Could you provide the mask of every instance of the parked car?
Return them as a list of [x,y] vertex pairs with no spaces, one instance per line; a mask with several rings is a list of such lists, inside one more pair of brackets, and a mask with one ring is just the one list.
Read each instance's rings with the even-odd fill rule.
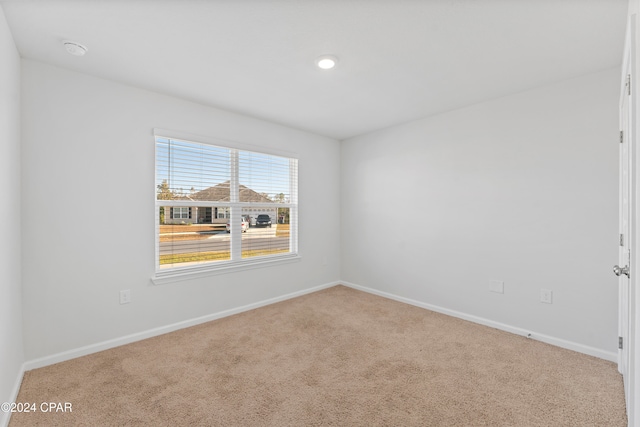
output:
[[[241,228],[242,232],[246,232],[249,227],[249,223],[250,224],[247,218],[248,217],[243,216],[241,219]],[[231,229],[230,222],[228,221],[226,225],[226,232],[229,233],[230,233]]]
[[270,216],[266,214],[259,214],[256,220],[256,227],[271,227],[272,224]]

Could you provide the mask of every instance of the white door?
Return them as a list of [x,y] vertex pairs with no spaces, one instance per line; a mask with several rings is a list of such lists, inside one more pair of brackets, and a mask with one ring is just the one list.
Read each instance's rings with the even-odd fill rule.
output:
[[629,311],[630,267],[630,256],[632,236],[631,231],[632,186],[631,161],[631,138],[629,114],[630,110],[629,78],[625,77],[623,92],[621,97],[620,118],[621,125],[620,140],[620,162],[619,173],[620,177],[619,190],[619,237],[620,241],[618,263],[614,268],[614,273],[619,276],[619,369],[625,381],[625,394],[628,398],[629,347],[628,343],[630,334]]
[[636,78],[635,70],[636,28],[636,18],[634,14],[629,21],[623,61],[620,103],[620,145],[619,225],[620,241],[618,263],[614,268],[614,272],[619,278],[619,369],[623,378],[629,425],[634,427],[639,422],[638,415],[639,403],[635,401],[638,396],[637,390],[640,385],[637,380],[638,356],[636,350],[637,337],[640,332],[636,326],[636,309],[638,295],[636,291],[638,258],[636,228],[637,220],[636,199],[636,125],[635,86],[640,79]]

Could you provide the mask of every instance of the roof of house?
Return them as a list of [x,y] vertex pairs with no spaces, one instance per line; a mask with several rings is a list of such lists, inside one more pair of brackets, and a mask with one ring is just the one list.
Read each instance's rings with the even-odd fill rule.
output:
[[[195,201],[215,201],[230,202],[230,181],[227,181],[194,193],[183,197]],[[241,184],[239,186],[239,194],[240,202],[267,203],[274,203],[274,201],[263,195]]]

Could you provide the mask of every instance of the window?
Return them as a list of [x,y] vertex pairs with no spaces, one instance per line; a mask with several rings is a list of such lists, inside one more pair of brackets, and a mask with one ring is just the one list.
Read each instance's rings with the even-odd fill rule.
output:
[[190,208],[188,207],[175,207],[173,208],[172,209],[172,213],[171,217],[174,219],[186,219],[190,218]]
[[[297,257],[297,159],[283,156],[161,136],[156,134],[156,277],[247,266]],[[248,217],[247,212],[252,213],[249,224],[242,224],[242,216]]]
[[230,213],[230,208],[218,208],[217,211],[217,218],[220,219],[229,219],[231,218]]

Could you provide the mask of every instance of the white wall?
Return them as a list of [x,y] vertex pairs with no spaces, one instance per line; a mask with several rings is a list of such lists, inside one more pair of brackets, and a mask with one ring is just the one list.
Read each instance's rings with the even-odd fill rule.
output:
[[[327,221],[327,212],[339,204],[339,142],[314,135],[28,60],[22,60],[23,96],[23,272],[26,358],[30,360],[237,307],[339,280],[339,228]],[[150,279],[154,272],[154,127],[225,139],[299,153],[300,228],[299,232],[300,262],[161,285],[152,285]],[[131,289],[132,303],[119,306],[118,294],[121,289]]]
[[[341,159],[342,279],[355,284],[538,333],[614,354],[617,350],[617,281],[610,268],[617,262],[618,136],[618,102],[620,70],[616,68],[424,119],[343,142]],[[489,280],[505,281],[505,294],[489,293]],[[539,302],[541,287],[553,290],[553,305]]]
[[[20,231],[21,227],[20,162],[20,59],[5,19],[4,12],[0,6],[0,185],[3,195],[3,218],[0,223],[0,402],[11,401],[24,362],[22,332],[21,264],[21,240]],[[6,415],[0,411],[0,425],[4,425]]]

